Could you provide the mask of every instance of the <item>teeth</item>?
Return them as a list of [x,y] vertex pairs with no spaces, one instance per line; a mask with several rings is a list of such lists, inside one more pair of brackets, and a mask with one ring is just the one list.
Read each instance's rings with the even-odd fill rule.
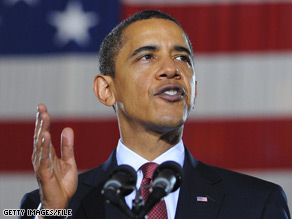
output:
[[168,90],[164,92],[165,94],[172,95],[176,95],[177,94],[177,90]]

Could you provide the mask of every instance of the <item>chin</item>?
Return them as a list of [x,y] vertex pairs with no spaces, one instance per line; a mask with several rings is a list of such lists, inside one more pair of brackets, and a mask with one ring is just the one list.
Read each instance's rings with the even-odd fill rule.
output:
[[164,115],[159,118],[158,119],[158,124],[159,124],[164,127],[168,128],[173,129],[180,127],[184,124],[185,121],[182,116],[178,117],[174,116],[168,116]]

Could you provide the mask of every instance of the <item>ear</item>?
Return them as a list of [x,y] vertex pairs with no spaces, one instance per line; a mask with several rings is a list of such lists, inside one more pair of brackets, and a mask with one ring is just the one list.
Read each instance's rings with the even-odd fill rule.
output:
[[107,106],[113,106],[115,103],[115,98],[113,90],[113,81],[111,76],[103,75],[97,75],[94,80],[93,89],[95,94],[101,103],[102,103]]

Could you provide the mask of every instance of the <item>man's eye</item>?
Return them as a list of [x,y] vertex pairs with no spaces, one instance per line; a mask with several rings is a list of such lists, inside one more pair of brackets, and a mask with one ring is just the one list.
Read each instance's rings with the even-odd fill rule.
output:
[[190,63],[190,58],[187,56],[182,55],[177,57],[176,58],[176,59],[182,61],[186,62],[190,64],[191,62]]
[[144,60],[148,60],[152,58],[153,56],[150,54],[148,54],[143,56],[139,59]]

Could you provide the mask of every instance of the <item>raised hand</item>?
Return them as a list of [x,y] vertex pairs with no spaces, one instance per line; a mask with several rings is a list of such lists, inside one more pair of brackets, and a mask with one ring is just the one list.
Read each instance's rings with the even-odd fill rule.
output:
[[52,145],[51,136],[49,131],[50,125],[50,116],[45,105],[39,103],[36,118],[34,137],[34,148],[32,156],[32,161],[37,180],[39,185],[41,201],[44,209],[65,209],[76,190],[77,186],[77,168],[74,156],[74,134],[71,128],[64,128],[61,135],[61,158],[58,158],[55,152],[54,146]]

